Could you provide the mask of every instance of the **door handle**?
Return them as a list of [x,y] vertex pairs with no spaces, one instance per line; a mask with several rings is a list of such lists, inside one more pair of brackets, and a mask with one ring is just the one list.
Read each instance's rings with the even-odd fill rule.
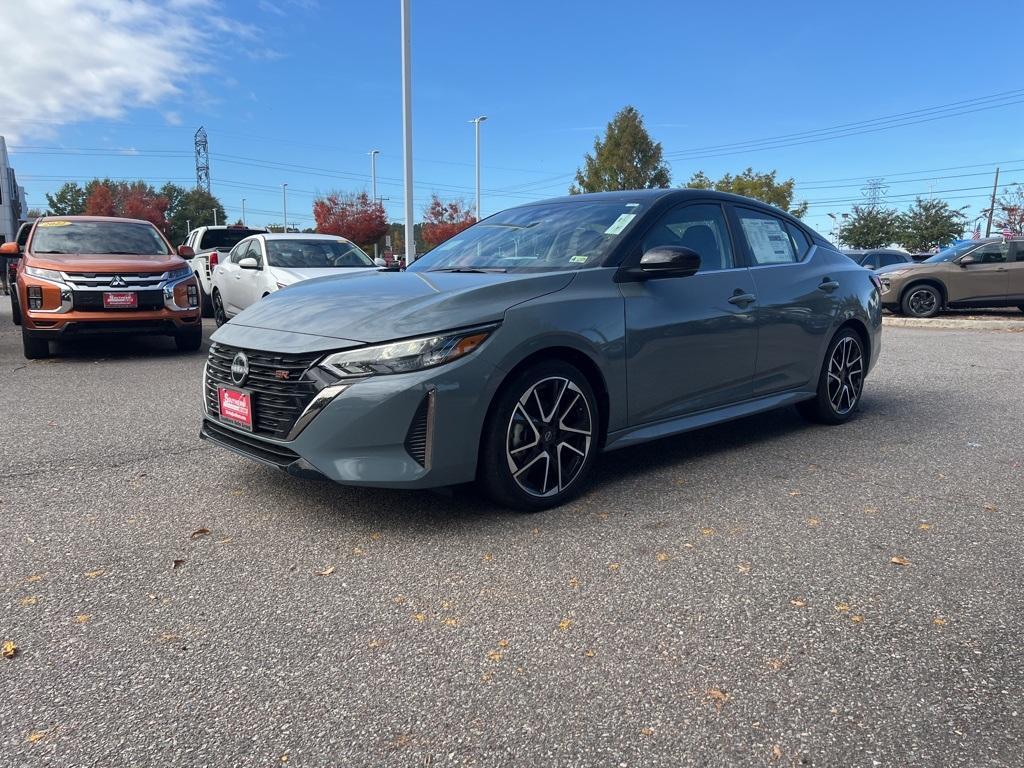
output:
[[839,283],[826,277],[818,287],[818,289],[829,293],[836,289],[840,287]]
[[743,293],[738,290],[733,296],[728,299],[729,303],[745,308],[748,304],[753,303],[756,299],[755,295],[748,293]]

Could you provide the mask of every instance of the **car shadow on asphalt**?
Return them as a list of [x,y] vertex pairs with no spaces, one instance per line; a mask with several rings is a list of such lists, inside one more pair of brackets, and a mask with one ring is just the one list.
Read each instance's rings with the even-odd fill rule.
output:
[[51,345],[51,360],[57,360],[99,362],[106,360],[121,360],[140,357],[155,358],[206,356],[208,352],[208,341],[204,339],[202,349],[194,352],[181,352],[177,350],[173,338],[157,336],[122,336],[113,335],[84,337],[67,342],[59,341]]

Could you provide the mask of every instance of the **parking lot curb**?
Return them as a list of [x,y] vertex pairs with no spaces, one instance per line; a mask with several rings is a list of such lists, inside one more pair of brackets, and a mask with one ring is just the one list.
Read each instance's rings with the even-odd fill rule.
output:
[[1018,320],[1003,320],[952,318],[946,318],[940,317],[927,319],[885,316],[883,320],[883,326],[896,327],[937,329],[1000,330],[1013,330],[1024,331],[1024,319]]

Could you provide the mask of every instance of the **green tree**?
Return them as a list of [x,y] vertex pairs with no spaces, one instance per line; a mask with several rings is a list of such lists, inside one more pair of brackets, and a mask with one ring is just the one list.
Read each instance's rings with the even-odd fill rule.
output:
[[66,182],[54,194],[46,193],[48,213],[61,216],[80,215],[84,212],[86,201],[88,197],[88,192],[75,182]]
[[945,201],[934,199],[925,199],[918,197],[913,205],[902,217],[903,225],[899,243],[911,253],[927,251],[937,246],[942,246],[961,236],[966,218],[962,209],[953,209]]
[[643,124],[642,116],[633,106],[625,106],[607,125],[604,138],[595,137],[593,154],[584,155],[584,166],[577,171],[574,184],[570,188],[570,194],[650,188],[667,188],[670,184],[670,170],[664,162],[661,144],[653,141]]
[[775,206],[801,218],[807,211],[809,206],[806,200],[793,207],[795,181],[792,177],[781,182],[777,180],[777,171],[763,172],[755,172],[749,167],[740,174],[734,175],[727,173],[719,180],[713,181],[702,171],[695,172],[687,184],[687,188],[712,189],[753,198]]
[[849,247],[862,249],[881,248],[899,240],[903,227],[903,217],[896,210],[870,206],[864,207],[855,205],[849,218],[839,230],[839,239]]
[[165,184],[160,193],[165,195],[170,203],[167,214],[168,224],[168,236],[174,245],[183,243],[189,233],[189,225],[193,228],[215,224],[213,210],[216,209],[216,220],[219,225],[227,223],[225,210],[217,197],[199,188],[187,190],[172,184]]

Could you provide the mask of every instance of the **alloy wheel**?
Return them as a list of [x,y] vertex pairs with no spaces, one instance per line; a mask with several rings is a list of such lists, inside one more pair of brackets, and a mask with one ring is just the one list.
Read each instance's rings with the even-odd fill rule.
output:
[[506,458],[512,477],[521,489],[532,496],[545,497],[560,493],[572,484],[586,463],[592,447],[593,419],[587,398],[579,387],[569,379],[555,376],[543,379],[531,385],[517,401],[509,421],[506,439]]
[[220,326],[227,322],[227,319],[222,300],[219,292],[215,292],[212,297],[215,321],[217,326]]
[[845,415],[854,409],[861,394],[864,378],[863,354],[859,342],[851,336],[844,336],[832,351],[828,366],[827,392],[831,405],[838,415]]
[[907,303],[912,313],[919,316],[929,315],[935,310],[937,301],[935,293],[930,290],[921,288],[914,290],[908,298]]

